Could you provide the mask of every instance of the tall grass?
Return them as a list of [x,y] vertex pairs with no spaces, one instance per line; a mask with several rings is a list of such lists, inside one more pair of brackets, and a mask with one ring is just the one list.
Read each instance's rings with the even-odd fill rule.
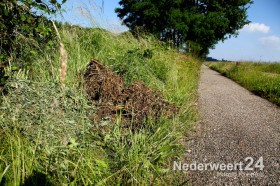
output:
[[243,62],[239,63],[219,62],[213,63],[206,63],[209,67],[236,81],[243,86],[257,95],[267,99],[276,104],[280,106],[280,63],[263,63]]
[[[65,26],[59,28],[61,40],[68,54],[67,72],[64,93],[60,87],[60,52],[55,48],[32,55],[32,68],[26,73],[22,72],[10,78],[5,87],[5,92],[1,98],[0,115],[0,138],[1,142],[0,151],[0,184],[9,185],[127,185],[160,185],[179,184],[181,180],[177,178],[171,168],[171,163],[183,155],[184,149],[180,141],[195,121],[196,113],[193,106],[195,101],[200,64],[196,59],[169,49],[165,45],[149,35],[145,35],[135,38],[128,32],[116,35],[102,29],[94,29]],[[143,81],[146,85],[162,94],[165,99],[180,106],[180,112],[172,119],[162,118],[158,121],[148,120],[142,129],[136,132],[122,127],[122,119],[120,114],[116,123],[93,123],[89,118],[95,112],[96,108],[88,103],[87,97],[83,89],[83,75],[86,65],[93,58],[97,59],[123,77],[127,86],[136,81]]]

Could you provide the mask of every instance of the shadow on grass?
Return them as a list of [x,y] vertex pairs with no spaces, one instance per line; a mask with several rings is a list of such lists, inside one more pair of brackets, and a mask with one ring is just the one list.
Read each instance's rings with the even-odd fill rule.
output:
[[0,186],[2,186],[6,185],[6,178],[4,176],[1,181],[0,179]]
[[47,175],[44,174],[40,172],[35,172],[30,176],[28,177],[22,186],[53,186],[54,184],[53,185],[49,179],[48,179]]

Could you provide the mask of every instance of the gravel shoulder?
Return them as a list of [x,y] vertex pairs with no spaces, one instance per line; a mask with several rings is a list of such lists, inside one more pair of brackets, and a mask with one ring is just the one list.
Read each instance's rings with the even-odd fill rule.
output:
[[[254,170],[210,170],[209,164],[207,170],[202,171],[188,170],[189,185],[201,186],[206,185],[280,185],[280,108],[248,91],[236,83],[203,65],[200,79],[198,107],[200,116],[200,121],[196,128],[196,132],[193,133],[188,141],[187,145],[188,150],[185,162],[189,164],[210,163],[223,164],[233,164],[240,168],[239,162],[244,163],[243,168],[250,163],[251,160],[245,161],[246,157],[253,157],[252,166],[248,166]],[[260,170],[255,164],[262,156],[264,169]]]

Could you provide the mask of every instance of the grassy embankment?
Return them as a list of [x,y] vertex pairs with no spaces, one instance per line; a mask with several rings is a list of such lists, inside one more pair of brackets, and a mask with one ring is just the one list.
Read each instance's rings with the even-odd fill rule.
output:
[[242,62],[238,63],[230,62],[212,62],[210,63],[204,63],[211,68],[219,72],[223,75],[232,79],[240,84],[255,94],[267,99],[276,104],[280,105],[280,63],[262,63]]
[[[144,36],[136,39],[129,33],[114,35],[101,29],[83,29],[76,27],[70,28],[60,28],[60,33],[68,55],[66,86],[63,92],[60,85],[59,60],[60,54],[58,48],[51,48],[45,51],[31,52],[30,57],[32,68],[25,71],[12,72],[10,67],[6,69],[11,77],[5,86],[6,92],[1,96],[0,115],[0,185],[13,185],[28,184],[41,185],[45,183],[56,185],[70,184],[75,185],[148,185],[152,184],[159,185],[177,184],[185,178],[179,179],[180,174],[172,172],[172,162],[182,157],[184,149],[181,143],[186,131],[190,129],[196,118],[196,113],[193,107],[197,94],[197,88],[200,64],[196,59],[169,49],[151,36]],[[180,106],[180,112],[172,119],[161,119],[157,121],[149,121],[143,125],[142,129],[135,132],[130,129],[122,128],[121,116],[116,123],[94,123],[88,119],[96,109],[88,103],[87,97],[82,87],[84,70],[87,64],[92,58],[97,59],[123,77],[127,85],[139,80],[143,81],[146,85],[162,94],[165,99]]]

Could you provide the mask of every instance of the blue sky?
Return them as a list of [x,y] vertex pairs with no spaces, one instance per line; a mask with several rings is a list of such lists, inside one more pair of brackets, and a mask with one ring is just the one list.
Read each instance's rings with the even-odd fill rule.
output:
[[220,42],[217,44],[214,50],[210,50],[209,56],[219,59],[225,59],[239,61],[245,60],[248,61],[261,61],[280,62],[280,10],[280,0],[255,0],[254,2],[248,10],[248,19],[252,22],[240,30],[237,38],[232,38],[223,42],[225,43]]
[[[224,59],[236,61],[259,61],[280,62],[280,19],[280,0],[255,0],[248,11],[248,19],[252,22],[239,31],[238,37],[229,39],[223,42],[219,42],[215,47],[215,49],[211,50],[209,56],[219,59]],[[127,29],[126,27],[121,25],[121,22],[118,18],[114,10],[118,5],[119,0],[104,0],[102,4],[102,0],[68,0],[64,7],[65,11],[63,14],[63,18],[59,18],[60,20],[69,22],[73,24],[78,24],[89,27],[94,26],[102,27],[114,32],[121,32]]]

